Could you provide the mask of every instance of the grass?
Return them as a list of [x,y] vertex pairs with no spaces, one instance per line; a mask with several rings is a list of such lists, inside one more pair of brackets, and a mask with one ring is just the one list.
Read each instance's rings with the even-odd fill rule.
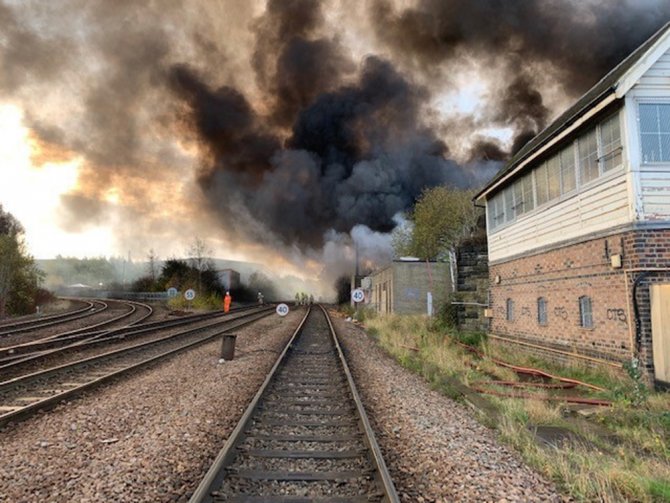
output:
[[[482,412],[480,419],[488,426],[495,427],[505,441],[517,448],[526,461],[555,482],[578,501],[601,501],[605,502],[634,501],[645,502],[670,501],[670,393],[640,392],[640,384],[621,370],[611,369],[599,370],[578,365],[565,367],[524,354],[499,345],[488,345],[483,334],[457,334],[422,316],[366,317],[366,330],[386,352],[407,368],[421,375],[444,394],[455,399],[473,401]],[[541,400],[546,391],[536,391],[530,399],[515,399],[474,395],[465,386],[478,382],[495,380],[518,381],[518,375],[511,370],[497,365],[487,358],[482,359],[458,345],[457,341],[477,346],[487,355],[521,366],[540,368],[553,374],[580,380],[605,388],[606,392],[584,391],[587,395],[613,400],[613,407],[600,409],[589,419],[569,413],[566,403]],[[566,442],[552,448],[539,443],[534,431],[534,426],[556,426],[573,432],[585,442]],[[503,392],[510,390],[502,387],[492,387]]]

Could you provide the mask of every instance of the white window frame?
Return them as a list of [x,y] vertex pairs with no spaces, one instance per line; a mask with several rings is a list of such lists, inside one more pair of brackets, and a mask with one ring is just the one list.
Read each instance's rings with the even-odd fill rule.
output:
[[637,154],[639,157],[639,162],[641,166],[660,167],[670,165],[670,161],[665,161],[645,162],[642,150],[642,136],[640,114],[640,105],[670,105],[670,99],[661,97],[640,97],[635,100],[635,117],[637,129],[638,150]]

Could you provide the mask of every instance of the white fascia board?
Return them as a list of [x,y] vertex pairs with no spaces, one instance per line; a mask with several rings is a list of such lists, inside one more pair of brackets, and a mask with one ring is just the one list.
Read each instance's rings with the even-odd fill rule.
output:
[[670,29],[668,29],[653,46],[649,48],[627,72],[619,79],[615,85],[617,99],[623,98],[638,82],[642,77],[670,48]]
[[617,99],[615,93],[611,92],[595,106],[590,109],[570,126],[537,149],[531,155],[521,162],[512,170],[490,187],[477,198],[477,201],[484,200],[488,194],[514,176],[526,166],[531,163],[537,158],[579,128],[585,123],[604,109]]

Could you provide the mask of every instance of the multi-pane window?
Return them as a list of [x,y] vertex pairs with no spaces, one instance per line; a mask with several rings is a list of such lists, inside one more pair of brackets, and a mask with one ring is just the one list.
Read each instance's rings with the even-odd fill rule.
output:
[[575,155],[573,145],[571,145],[561,151],[560,155],[561,177],[561,193],[564,194],[576,189]]
[[596,129],[594,128],[578,139],[579,165],[579,178],[580,184],[584,184],[597,178],[599,174],[598,161],[598,150]]
[[514,208],[516,216],[521,215],[533,209],[534,207],[533,189],[532,178],[532,174],[528,173],[513,185],[515,205]]
[[547,300],[541,296],[537,301],[537,317],[539,325],[547,325],[548,316],[547,315]]
[[554,156],[547,161],[547,186],[548,198],[550,201],[561,196],[560,165],[559,156]]
[[[504,224],[513,222],[520,216],[534,208],[558,199],[562,196],[622,165],[622,151],[619,112],[610,116],[542,163],[498,193],[487,202],[490,230],[495,229]],[[642,135],[648,135],[647,140],[643,140],[643,154],[646,148],[651,149],[649,155],[654,159],[659,159],[661,155],[665,155],[670,163],[670,103],[666,105],[640,105],[641,122],[646,120]],[[652,132],[652,117],[655,121],[656,127]],[[652,146],[652,136],[656,138],[656,146]],[[664,120],[664,127],[658,125]],[[653,110],[645,107],[654,107]]]
[[615,114],[601,123],[600,127],[601,149],[601,155],[600,162],[603,173],[622,165],[622,156],[621,139],[618,114]]
[[511,186],[506,188],[503,192],[504,206],[504,216],[505,222],[509,222],[514,220],[515,216],[514,207],[514,193]]
[[644,163],[670,162],[670,104],[639,104],[639,111],[640,133],[642,161]]
[[583,296],[579,298],[580,324],[581,326],[587,328],[592,328],[593,324],[592,305],[591,298],[587,296]]
[[539,166],[539,167],[534,170],[536,191],[536,197],[537,205],[539,206],[549,201],[548,183],[548,179],[547,175],[548,171],[546,161]]
[[513,321],[514,319],[514,302],[512,299],[508,298],[506,302],[506,317],[507,321]]

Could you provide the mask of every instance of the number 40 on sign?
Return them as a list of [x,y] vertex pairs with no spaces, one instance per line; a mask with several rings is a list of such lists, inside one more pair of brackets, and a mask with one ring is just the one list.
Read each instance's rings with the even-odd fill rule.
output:
[[362,302],[365,300],[365,295],[363,290],[359,288],[352,291],[351,296],[352,300],[357,303]]

